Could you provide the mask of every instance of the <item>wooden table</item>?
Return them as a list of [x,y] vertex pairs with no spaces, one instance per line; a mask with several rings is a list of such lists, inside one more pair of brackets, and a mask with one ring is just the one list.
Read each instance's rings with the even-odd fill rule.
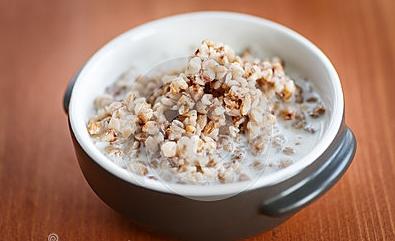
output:
[[317,1],[313,0],[283,1],[183,1],[77,0],[62,1],[50,0],[0,0],[0,227],[0,240],[46,240],[50,233],[57,234],[60,240],[165,240],[159,236],[147,233],[110,209],[96,196],[85,181],[77,164],[61,103],[63,92],[70,77],[96,49],[112,38],[125,30],[153,19],[181,12],[201,10],[230,10],[244,12],[268,18],[293,28],[313,41],[330,57],[338,71],[342,81],[346,100],[346,120],[355,132],[358,140],[358,151],[351,167],[341,181],[323,197],[282,225],[250,240],[395,240],[395,40],[395,0]]

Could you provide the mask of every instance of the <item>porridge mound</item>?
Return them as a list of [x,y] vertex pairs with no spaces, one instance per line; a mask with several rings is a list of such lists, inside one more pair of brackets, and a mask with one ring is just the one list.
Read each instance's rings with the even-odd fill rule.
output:
[[[198,184],[226,183],[250,180],[268,168],[283,168],[293,163],[292,157],[298,153],[298,146],[303,146],[304,139],[313,137],[322,128],[313,125],[326,111],[318,96],[307,83],[299,85],[285,73],[282,61],[278,58],[264,61],[254,57],[248,50],[237,56],[229,46],[206,39],[189,59],[187,65],[181,70],[171,73],[149,78],[128,72],[106,90],[105,94],[96,98],[94,105],[97,113],[87,123],[88,131],[98,147],[114,162],[136,174],[152,178],[179,183]],[[268,157],[267,153],[269,149],[274,149],[275,153]],[[289,145],[291,138],[294,146]],[[276,159],[275,163],[267,159]],[[289,133],[296,137],[290,138]]]

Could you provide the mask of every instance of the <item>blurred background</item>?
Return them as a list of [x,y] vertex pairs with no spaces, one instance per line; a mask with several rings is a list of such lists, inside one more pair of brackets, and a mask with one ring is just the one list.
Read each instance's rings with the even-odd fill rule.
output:
[[395,78],[395,0],[337,0],[233,1],[107,0],[0,0],[0,204],[0,240],[46,240],[52,232],[61,240],[170,240],[163,237],[146,232],[113,211],[97,198],[83,178],[75,158],[67,123],[67,118],[62,109],[62,99],[68,80],[94,52],[112,38],[129,29],[151,20],[179,13],[204,10],[216,10],[235,11],[259,16],[278,22],[295,30],[314,42],[327,54],[338,71],[344,88],[346,103],[346,121],[356,133],[359,147],[353,164],[342,180],[330,191],[319,200],[279,227],[250,239],[255,240],[395,240],[395,189],[392,184],[395,179],[395,109],[394,104]]

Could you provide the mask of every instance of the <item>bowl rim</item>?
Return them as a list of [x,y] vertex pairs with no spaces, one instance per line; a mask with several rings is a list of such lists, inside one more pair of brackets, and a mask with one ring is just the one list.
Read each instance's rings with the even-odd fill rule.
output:
[[[119,35],[107,43],[96,52],[86,63],[76,78],[75,84],[71,95],[68,114],[71,129],[78,143],[89,157],[108,172],[121,179],[132,184],[145,188],[166,193],[196,197],[201,197],[231,195],[239,193],[241,189],[247,191],[266,186],[270,186],[283,181],[299,173],[321,156],[334,140],[343,122],[344,100],[340,79],[334,67],[326,55],[316,46],[310,41],[298,33],[282,25],[263,18],[245,14],[233,12],[215,11],[204,11],[179,14],[151,21],[133,28]],[[298,161],[287,167],[270,174],[260,177],[248,186],[242,182],[204,186],[197,185],[164,183],[159,181],[148,179],[129,172],[113,162],[107,157],[95,146],[91,140],[87,140],[81,133],[82,130],[78,128],[78,113],[76,113],[77,97],[75,97],[75,90],[79,88],[80,82],[83,81],[87,68],[95,63],[98,58],[105,57],[108,52],[115,46],[120,45],[128,36],[141,34],[153,27],[164,24],[175,24],[180,21],[188,19],[197,19],[201,18],[216,18],[237,20],[256,24],[268,27],[284,33],[294,41],[296,41],[303,45],[319,58],[324,67],[329,74],[329,78],[333,85],[335,94],[333,102],[334,106],[328,127],[319,143],[314,148],[311,152]]]

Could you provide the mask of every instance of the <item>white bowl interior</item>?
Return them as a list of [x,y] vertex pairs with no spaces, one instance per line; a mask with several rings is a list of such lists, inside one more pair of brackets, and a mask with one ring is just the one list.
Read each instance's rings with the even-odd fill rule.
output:
[[[103,93],[105,88],[115,81],[121,74],[132,66],[143,73],[159,63],[167,59],[190,55],[203,39],[210,39],[223,42],[233,47],[236,51],[240,51],[247,47],[261,51],[261,57],[279,56],[294,69],[311,81],[323,99],[330,114],[330,120],[327,124],[322,139],[309,155],[289,167],[272,174],[263,177],[250,188],[276,183],[295,174],[314,161],[327,148],[334,138],[341,124],[343,109],[343,95],[337,74],[330,62],[320,50],[307,40],[293,31],[272,22],[251,16],[232,13],[216,12],[186,14],[155,21],[131,30],[113,40],[97,52],[86,64],[79,75],[72,94],[69,113],[72,127],[78,141],[86,152],[103,167],[114,174],[128,181],[135,183],[140,178],[117,166],[102,154],[94,145],[86,129],[87,120],[94,114],[92,104],[95,97]],[[202,187],[186,185],[180,188],[188,195],[217,195],[234,191],[238,184],[232,184],[208,186]],[[137,184],[157,190],[169,192],[168,188],[154,181],[139,180]]]

